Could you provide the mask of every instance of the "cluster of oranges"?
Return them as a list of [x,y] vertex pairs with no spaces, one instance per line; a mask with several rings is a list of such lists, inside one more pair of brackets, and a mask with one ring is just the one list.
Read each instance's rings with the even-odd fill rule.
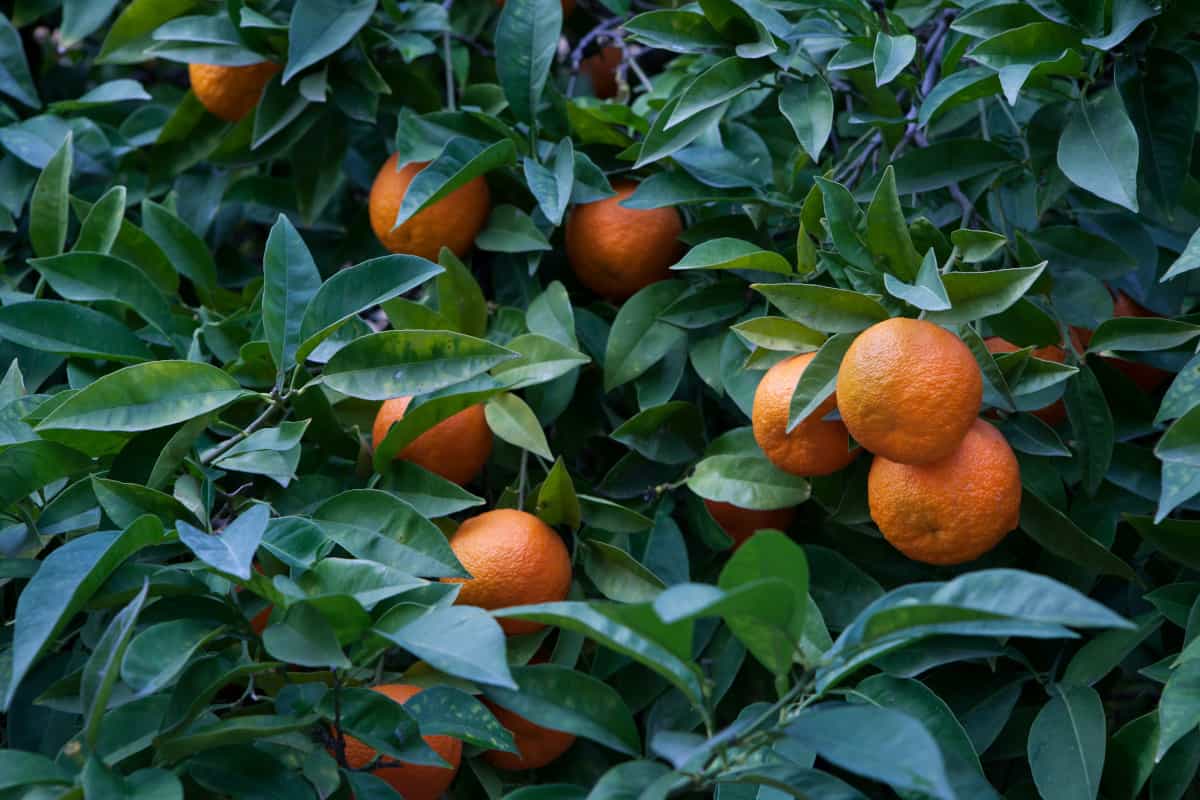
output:
[[[815,355],[806,353],[781,361],[765,373],[756,392],[752,414],[754,435],[764,453],[779,469],[802,476],[825,476],[846,467],[860,452],[850,447],[850,437],[875,456],[867,478],[870,513],[886,539],[909,558],[943,566],[973,560],[994,547],[1018,522],[1022,486],[1017,460],[1006,440],[995,428],[977,418],[982,404],[983,376],[969,349],[956,335],[930,322],[897,317],[872,326],[858,336],[842,358],[834,394],[791,431],[787,430],[793,391]],[[828,418],[836,408],[842,419]]]

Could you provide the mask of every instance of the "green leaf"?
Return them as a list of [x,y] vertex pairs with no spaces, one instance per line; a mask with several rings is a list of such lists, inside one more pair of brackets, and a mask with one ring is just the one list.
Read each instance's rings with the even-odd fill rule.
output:
[[[598,602],[559,602],[515,607],[495,612],[499,617],[514,617],[556,626],[564,630],[582,633],[603,645],[629,657],[661,675],[678,688],[694,703],[700,702],[703,695],[700,675],[697,668],[674,653],[668,645],[620,621],[616,606]],[[643,608],[640,606],[622,606],[630,610]]]
[[1167,519],[1158,524],[1151,517],[1127,516],[1127,519],[1137,533],[1150,544],[1174,560],[1193,569],[1200,569],[1200,523],[1189,520]]
[[161,539],[162,529],[159,523],[149,518],[143,519],[121,532],[114,531],[87,534],[67,542],[44,558],[38,571],[18,596],[14,618],[10,679],[4,695],[3,710],[7,712],[18,688],[35,662],[44,654],[48,646],[83,607],[114,570],[133,554]]
[[945,764],[938,745],[920,722],[903,712],[869,705],[849,705],[828,703],[809,708],[794,718],[784,729],[786,737],[806,750],[813,752],[835,765],[856,774],[888,784],[898,791],[910,791],[948,800],[956,797],[946,773]]
[[[839,183],[821,178],[815,178],[816,187],[819,188],[828,229],[838,252],[845,260],[862,270],[872,271],[874,267],[870,252],[860,233],[862,213],[854,197],[846,187]],[[807,199],[802,216],[808,229],[815,234],[822,229],[818,219],[809,221],[806,213],[808,205]]]
[[464,137],[456,137],[449,140],[439,155],[415,176],[406,191],[394,225],[399,226],[416,214],[464,185],[494,169],[511,164],[515,161],[516,151],[512,140],[507,138],[489,145]]
[[1138,627],[1133,630],[1119,629],[1102,632],[1080,648],[1072,658],[1063,674],[1062,683],[1070,685],[1094,685],[1115,669],[1144,641],[1158,631],[1164,619],[1155,611],[1139,619]]
[[1195,730],[1200,723],[1200,659],[1192,659],[1182,663],[1172,671],[1163,690],[1159,705],[1159,735],[1154,760],[1159,763],[1171,747],[1182,738]]
[[[892,163],[896,175],[897,189],[900,195],[926,192],[948,187],[955,183],[998,172],[1015,164],[1012,153],[995,143],[976,139],[957,138],[937,140],[926,147],[911,150]],[[865,185],[870,186],[872,182],[868,180]]]
[[505,657],[505,636],[498,623],[484,610],[469,606],[450,606],[426,610],[409,606],[398,606],[376,625],[374,632],[445,673],[484,685],[513,689],[517,688]]
[[917,41],[914,36],[906,34],[894,36],[881,32],[876,35],[872,58],[876,77],[876,86],[884,86],[896,78],[912,61],[916,53]]
[[414,508],[418,513],[431,519],[447,516],[484,503],[483,499],[474,495],[458,485],[411,462],[394,459],[382,474],[383,478],[378,488],[387,491]]
[[730,329],[751,346],[776,351],[797,353],[808,352],[819,348],[827,338],[824,334],[786,318],[765,316],[750,319],[732,326]]
[[782,608],[773,603],[750,607],[739,613],[726,613],[725,619],[731,630],[755,657],[776,675],[784,675],[791,669],[797,648],[804,635],[808,600],[809,569],[803,550],[779,531],[765,530],[756,533],[734,552],[721,571],[718,584],[726,593],[768,578],[783,580],[792,592],[790,612],[783,617],[782,626],[776,615]]
[[583,519],[589,525],[599,529],[617,533],[638,533],[646,531],[653,527],[653,521],[647,517],[624,506],[605,499],[586,495],[578,495]]
[[790,318],[814,330],[836,333],[856,333],[889,318],[887,310],[872,296],[852,291],[813,284],[785,283],[781,284],[754,284],[750,287],[764,296]]
[[167,527],[173,526],[177,521],[194,519],[193,513],[178,499],[170,495],[136,484],[101,478],[92,475],[92,488],[96,499],[108,517],[119,526],[126,527],[147,514],[155,516]]
[[216,290],[217,275],[215,262],[205,243],[185,223],[163,206],[145,199],[142,203],[142,224],[146,234],[159,247],[175,270],[192,282],[203,299]]
[[1001,89],[1000,80],[996,72],[986,67],[972,66],[953,73],[940,80],[926,96],[920,107],[917,120],[920,125],[927,126],[935,119],[954,108],[976,100],[991,97]]
[[420,692],[404,704],[404,710],[417,721],[423,735],[443,735],[452,736],[479,747],[515,752],[516,747],[512,734],[500,724],[486,707],[471,694],[448,686],[434,686]]
[[486,687],[485,696],[499,706],[515,713],[537,725],[567,732],[593,741],[627,755],[634,756],[641,752],[641,742],[633,716],[619,692],[597,678],[554,664],[513,668],[517,689]]
[[112,317],[84,306],[53,300],[32,300],[0,307],[0,337],[22,346],[46,352],[78,357],[127,362],[150,361],[154,355],[145,344],[127,328]]
[[0,751],[0,790],[17,789],[24,787],[42,785],[69,785],[72,781],[67,771],[45,756],[35,753],[6,748]]
[[341,349],[329,360],[319,381],[337,391],[357,398],[378,401],[406,395],[417,395],[432,392],[472,378],[517,355],[510,350],[474,337],[447,331],[384,331],[356,339]]
[[611,600],[624,603],[634,603],[651,602],[665,587],[664,581],[624,550],[602,541],[588,540],[583,548],[583,565],[588,576],[604,596]]
[[5,508],[47,485],[63,478],[83,473],[91,468],[91,461],[79,452],[56,442],[35,440],[6,446],[0,453],[0,508]]
[[413,575],[428,577],[469,577],[455,556],[441,530],[406,503],[384,492],[370,489],[356,489],[341,493],[321,503],[312,513],[313,519],[328,538],[357,558],[376,562]]
[[753,86],[775,71],[773,63],[768,59],[750,60],[735,56],[721,60],[697,76],[678,96],[678,100],[671,110],[664,130],[669,130],[703,112],[720,106]]
[[699,496],[710,500],[729,503],[746,509],[770,510],[798,505],[809,498],[810,485],[805,479],[781,471],[759,453],[742,455],[732,454],[711,455],[699,462],[687,481],[688,487]]
[[292,10],[289,26],[288,61],[282,77],[285,84],[303,70],[339,50],[348,43],[369,20],[376,9],[376,0],[298,0]]
[[523,171],[527,184],[544,216],[554,225],[561,225],[566,208],[570,202],[575,183],[575,152],[571,139],[565,137],[554,147],[549,161],[551,166],[545,166],[530,157],[523,160]]
[[377,472],[384,474],[400,452],[420,435],[438,423],[503,391],[505,387],[489,376],[484,375],[461,384],[456,384],[445,390],[414,399],[401,419],[393,423],[383,441],[376,447],[373,462]]
[[[170,307],[164,295],[142,270],[125,260],[98,252],[81,252],[77,251],[58,256],[30,261],[57,293],[66,299],[78,302],[111,301],[126,305],[164,334],[169,334],[173,329]],[[89,218],[101,207],[98,202]]]
[[211,620],[181,618],[152,624],[138,633],[130,643],[126,656],[121,665],[121,679],[141,697],[148,696],[169,685],[187,665],[196,651],[206,643],[223,632],[224,628],[216,626]]
[[[126,190],[124,186],[115,186],[100,197],[82,221],[81,227],[73,248],[76,251],[86,251],[102,253],[109,253],[119,234],[124,215],[126,199]],[[141,99],[150,99],[148,95]]]
[[1159,10],[1155,8],[1146,0],[1114,0],[1110,32],[1103,37],[1087,38],[1083,39],[1084,44],[1103,50],[1110,50],[1128,38],[1141,23],[1159,14]]
[[1098,796],[1106,743],[1106,726],[1105,713],[1099,695],[1088,686],[1063,687],[1054,688],[1052,699],[1039,712],[1030,730],[1027,751],[1034,780],[1042,796],[1062,797],[1066,800],[1093,800]]
[[537,417],[525,402],[512,393],[504,393],[489,398],[485,405],[485,413],[487,424],[497,436],[516,447],[526,450],[548,461],[554,458]]
[[739,239],[722,237],[707,241],[693,248],[678,262],[670,269],[679,271],[699,269],[714,270],[739,269],[765,271],[787,275],[793,272],[791,265],[784,257],[775,252],[764,250],[748,242]]
[[[1122,82],[1121,89],[1127,110],[1138,132],[1143,196],[1151,201],[1149,212],[1170,219],[1180,198],[1192,160],[1191,145],[1200,107],[1200,82],[1187,58],[1178,53],[1159,48],[1145,64],[1146,74]],[[1144,0],[1119,0],[1119,8],[1144,7]]]
[[1096,329],[1088,347],[1088,352],[1119,351],[1147,352],[1170,349],[1190,342],[1200,335],[1200,326],[1173,319],[1124,317],[1106,320]]
[[248,394],[230,375],[212,365],[183,361],[160,361],[127,367],[99,378],[55,408],[36,428],[40,431],[79,430],[86,431],[137,432],[178,424],[220,409]]
[[19,33],[7,16],[0,14],[0,93],[13,98],[31,108],[41,108],[41,103],[29,67]]
[[[158,756],[170,762],[186,758],[194,759],[197,754],[217,748],[228,748],[237,751],[239,745],[249,746],[256,742],[294,732],[311,730],[317,721],[316,715],[298,716],[270,715],[261,714],[230,717],[201,728],[190,728],[178,734],[155,741]],[[256,753],[255,758],[262,762],[264,756]],[[229,756],[225,755],[221,762],[227,765]],[[274,776],[275,781],[282,781],[282,776]]]
[[801,146],[813,161],[818,161],[832,131],[834,112],[834,99],[829,86],[819,74],[800,80],[792,80],[785,85],[778,98],[779,109],[791,126]]
[[625,29],[637,39],[653,47],[673,52],[688,53],[705,48],[725,46],[726,42],[702,14],[680,8],[680,10],[653,10],[637,15],[625,23]]
[[262,635],[263,646],[272,657],[283,662],[305,667],[320,668],[347,668],[351,665],[343,653],[334,628],[316,608],[307,603],[298,603],[289,607],[283,617],[266,628]]
[[219,571],[244,580],[250,580],[252,562],[268,523],[270,511],[266,505],[256,504],[228,525],[218,534],[207,534],[182,521],[178,525],[179,540],[200,560]]
[[689,462],[702,454],[704,448],[703,419],[699,409],[692,402],[674,401],[645,409],[624,422],[612,432],[611,437],[653,461],[671,464],[681,464]]
[[1063,398],[1071,425],[1076,437],[1076,448],[1079,453],[1084,484],[1089,493],[1095,493],[1107,473],[1111,463],[1115,434],[1114,421],[1100,385],[1091,369],[1080,363],[1078,374],[1069,382]]
[[303,315],[321,286],[321,277],[306,244],[286,216],[280,214],[271,229],[265,247],[263,259],[264,285],[262,303],[262,319],[264,332],[275,364],[281,374],[293,365],[302,336],[301,325]]
[[578,529],[582,520],[580,499],[576,493],[574,486],[561,455],[555,462],[538,491],[535,510],[537,516],[551,526],[565,525],[573,530]]
[[1082,101],[1071,115],[1060,139],[1057,154],[1057,164],[1072,182],[1095,195],[1133,211],[1138,212],[1137,179],[1139,160],[1139,142],[1137,132],[1129,118],[1119,93],[1115,90],[1107,90],[1090,99]]
[[497,74],[510,108],[517,120],[534,125],[538,109],[556,50],[563,23],[562,7],[551,0],[523,0],[506,5],[501,13],[495,36],[496,48],[508,55],[496,61]]
[[164,23],[185,13],[197,4],[199,0],[133,0],[121,13],[109,29],[101,47],[97,61],[103,63],[135,63],[145,58],[145,50],[153,43],[149,35]]
[[1080,69],[1082,61],[1076,49],[1080,44],[1080,34],[1076,28],[1043,20],[1004,31],[986,40],[969,52],[971,58],[997,71],[1006,98],[1010,105],[1015,105],[1020,91],[1030,76],[1036,74],[1072,74]]
[[866,235],[867,245],[872,255],[881,262],[884,270],[903,281],[916,280],[921,263],[921,257],[913,245],[897,192],[894,169],[890,164],[885,170],[868,210]]
[[1116,575],[1130,582],[1136,582],[1137,578],[1134,572],[1127,564],[1082,530],[1068,517],[1041,498],[1036,492],[1026,491],[1023,495],[1020,511],[1020,525],[1023,530],[1050,552],[1072,563],[1100,574]]
[[842,359],[855,338],[852,334],[836,334],[824,343],[806,367],[795,387],[790,403],[787,432],[791,433],[799,425],[817,411],[821,404],[825,402],[835,392],[837,375]]
[[506,253],[521,253],[552,250],[551,245],[529,215],[512,205],[502,204],[493,209],[485,227],[477,236],[475,244],[482,250]]
[[1200,268],[1200,228],[1190,238],[1182,254],[1173,263],[1159,281],[1164,282],[1171,280],[1180,275]]
[[889,294],[924,311],[935,312],[943,312],[949,310],[952,306],[942,279],[934,250],[930,249],[926,254],[913,284],[904,283],[890,274],[884,274],[884,284]]
[[658,362],[669,352],[686,339],[686,333],[681,329],[656,319],[660,311],[679,298],[687,286],[681,281],[659,281],[642,289],[623,304],[614,321],[607,341],[604,364],[604,390],[608,392],[639,377]]
[[[667,131],[668,121],[679,104],[679,97],[673,97],[659,112],[645,136],[637,155],[637,160],[634,166],[637,169],[667,157],[690,144],[716,126],[725,113],[728,103],[722,103],[694,114],[684,121]],[[640,185],[647,186],[647,181]],[[630,205],[635,208],[640,206]]]
[[95,747],[101,724],[120,673],[120,668],[126,653],[137,620],[149,591],[148,580],[130,603],[115,615],[96,645],[84,668],[80,684],[80,700],[84,714],[84,740],[89,748]]
[[68,132],[65,140],[46,165],[37,180],[30,201],[29,241],[36,255],[42,257],[58,255],[64,251],[69,221],[69,187],[74,158],[73,134]]
[[966,263],[977,263],[987,260],[1002,249],[1008,240],[1004,235],[984,230],[959,229],[951,233],[951,241],[955,247],[959,249],[961,259]]
[[1036,266],[993,270],[982,272],[952,272],[942,276],[942,281],[952,307],[946,311],[929,312],[925,317],[936,324],[959,324],[1002,313],[1019,301],[1041,276],[1046,266],[1044,262]]
[[63,19],[60,34],[65,49],[78,43],[101,27],[111,14],[117,4],[117,0],[63,0]]

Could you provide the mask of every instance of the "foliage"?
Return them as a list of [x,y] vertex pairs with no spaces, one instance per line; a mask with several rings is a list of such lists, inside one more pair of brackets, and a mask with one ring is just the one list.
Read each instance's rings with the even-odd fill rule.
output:
[[[387,758],[428,759],[419,735],[451,734],[467,744],[454,798],[869,797],[1195,797],[1200,750],[1200,314],[1200,163],[1196,163],[1200,8],[1189,0],[661,0],[585,0],[565,19],[558,0],[411,2],[392,0],[16,0],[0,22],[0,230],[5,264],[0,310],[0,605],[0,796],[7,798],[386,798],[397,794],[333,755],[343,732],[367,740]],[[910,562],[882,541],[865,504],[867,457],[834,476],[809,480],[779,472],[760,453],[747,425],[761,371],[793,352],[819,352],[791,402],[795,421],[830,396],[839,359],[859,330],[894,315],[919,316],[958,331],[986,375],[985,404],[1019,456],[1024,490],[1020,530],[981,560],[951,570]],[[459,519],[492,507],[525,507],[556,527],[570,547],[576,576],[568,601],[490,612],[453,604],[462,568],[442,537]],[[617,305],[581,289],[562,252],[568,209],[612,195],[612,180],[640,178],[628,208],[679,207],[689,248],[672,277]],[[485,174],[496,206],[467,259],[385,255],[367,223],[366,197],[377,168],[390,153],[431,164],[407,194],[398,223]],[[392,456],[426,428],[480,401],[499,441],[483,477],[465,489]],[[251,116],[232,124],[208,114],[186,84],[187,63],[242,65],[267,59],[282,65]],[[514,746],[482,698],[581,738],[561,760],[530,774],[499,773],[479,755]],[[700,498],[756,509],[800,508],[789,534],[761,531],[734,552]],[[372,454],[369,429],[379,400],[417,394],[416,413]],[[604,45],[621,49],[614,98],[597,99],[584,60]],[[437,686],[403,708],[360,689],[385,681]],[[547,622],[542,632],[505,639],[496,617]],[[1063,399],[1068,419],[1053,427],[1031,413]],[[985,337],[1002,336],[1022,349],[992,356]],[[1064,364],[1031,356],[1046,344],[1068,350]]]

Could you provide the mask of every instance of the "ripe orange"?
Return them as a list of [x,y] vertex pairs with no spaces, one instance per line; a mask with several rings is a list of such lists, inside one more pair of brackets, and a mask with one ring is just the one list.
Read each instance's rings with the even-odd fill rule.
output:
[[[1172,377],[1171,373],[1146,364],[1113,357],[1104,357],[1107,362],[1124,374],[1145,392],[1152,393]],[[1127,317],[1150,318],[1161,316],[1139,304],[1122,291],[1118,290],[1114,295],[1114,318]],[[1076,348],[1082,352],[1089,346],[1094,331],[1085,328],[1071,327],[1072,338]]]
[[680,259],[684,246],[677,239],[684,229],[678,210],[671,207],[643,210],[625,208],[619,203],[632,195],[637,185],[629,180],[614,184],[615,195],[595,202],[573,207],[566,221],[566,249],[571,266],[581,282],[597,294],[614,299],[625,299],[646,286],[669,276],[669,268]]
[[[1066,419],[1066,409],[1061,399],[1032,413],[1053,427]],[[1035,348],[1032,355],[1037,358],[1058,363],[1065,363],[1066,354],[1062,347],[1055,345],[1050,345],[1045,347]],[[983,340],[990,353],[1009,353],[1022,349],[1000,337],[993,336]]]
[[910,464],[932,463],[950,455],[961,442],[975,420],[982,403],[982,374],[968,347],[954,334],[930,322],[905,318],[894,318],[875,324],[857,336],[842,360],[837,381],[838,406],[850,434],[865,448],[892,461]]
[[791,507],[769,510],[746,509],[729,503],[705,499],[704,503],[710,514],[718,524],[733,540],[735,550],[758,530],[767,529],[774,529],[785,531],[790,525],[795,516],[795,508]]
[[901,464],[877,455],[869,471],[868,494],[870,513],[886,539],[909,558],[930,564],[947,565],[971,561],[993,548],[1018,524],[1022,490],[1018,463],[1013,451],[1001,433],[986,422],[976,419],[957,449],[945,459],[924,465]]
[[489,751],[484,755],[487,762],[498,769],[509,771],[515,771],[540,768],[554,761],[569,749],[577,738],[572,734],[539,726],[520,716],[489,701],[484,701],[500,723],[512,733],[520,755],[501,751]]
[[[465,409],[435,425],[406,446],[395,458],[411,462],[460,485],[465,485],[478,476],[490,455],[493,444],[493,435],[487,424],[483,404],[478,404]],[[372,430],[373,447],[378,448],[393,424],[402,418],[413,398],[407,396],[385,400],[377,413]]]
[[[514,509],[496,509],[465,520],[450,539],[450,546],[472,579],[446,579],[463,585],[456,602],[492,610],[527,604],[561,601],[567,597],[572,575],[571,558],[559,535],[534,515]],[[544,627],[541,623],[512,619],[500,619],[501,628],[509,635],[532,633]]]
[[612,46],[605,46],[599,52],[584,59],[580,62],[580,72],[587,75],[591,82],[594,95],[601,99],[610,99],[618,93],[617,70],[622,60],[623,53],[620,47]]
[[256,107],[266,85],[282,68],[277,63],[266,61],[245,66],[227,66],[189,63],[189,80],[196,97],[209,112],[222,119],[231,122],[240,121]]
[[397,170],[398,155],[393,154],[378,171],[369,196],[369,214],[371,226],[381,244],[391,252],[410,254],[436,261],[442,246],[447,247],[459,257],[465,256],[474,244],[475,238],[486,222],[491,209],[489,188],[483,177],[477,177],[408,219],[398,227],[394,227],[398,212],[411,181],[426,166],[428,162],[411,162]]
[[[421,764],[401,763],[404,765],[372,769],[372,773],[389,784],[407,800],[439,800],[454,780],[461,760],[462,741],[448,736],[436,735],[423,737],[426,744],[451,766],[447,768]],[[348,734],[345,738],[345,752],[347,764],[356,769],[367,765],[376,755],[376,750]],[[374,687],[373,691],[379,692],[402,704],[421,691],[420,687],[404,684],[388,684]]]
[[846,426],[841,421],[824,419],[838,404],[837,394],[832,395],[789,434],[787,430],[792,395],[804,371],[816,354],[806,353],[789,358],[772,366],[761,379],[755,393],[752,414],[753,432],[755,439],[769,460],[780,469],[796,475],[807,476],[828,475],[845,467],[857,457],[858,450],[851,450]]

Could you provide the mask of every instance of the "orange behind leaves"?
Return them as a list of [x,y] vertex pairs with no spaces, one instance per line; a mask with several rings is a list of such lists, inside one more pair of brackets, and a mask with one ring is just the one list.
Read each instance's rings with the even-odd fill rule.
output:
[[[572,572],[570,555],[558,534],[534,515],[514,509],[496,509],[465,520],[450,539],[451,548],[472,579],[446,579],[463,584],[456,603],[492,610],[522,605],[565,600],[570,587]],[[541,623],[512,619],[500,619],[499,625],[509,635],[532,633],[544,627]]]
[[850,434],[865,448],[892,461],[910,464],[930,463],[946,457],[956,450],[978,415],[982,401],[982,374],[968,347],[954,334],[930,322],[905,318],[894,318],[875,324],[857,336],[842,360],[837,381],[838,406]]
[[1018,524],[1022,489],[1017,459],[1001,432],[977,418],[958,447],[949,457],[925,465],[907,465],[876,456],[869,472],[868,487],[869,512],[886,539],[909,558],[934,565],[952,565],[974,560],[996,546]]
[[[1055,426],[1066,419],[1065,405],[1061,399],[1051,404],[1031,412],[1051,426]],[[1031,354],[1037,358],[1058,363],[1065,363],[1066,354],[1062,347],[1055,345],[1050,345],[1043,347],[1035,348]],[[1000,337],[987,337],[984,342],[989,352],[994,354],[1015,352],[1023,349]]]
[[491,211],[490,191],[484,177],[477,177],[411,217],[398,227],[394,227],[401,204],[412,180],[428,164],[424,162],[407,163],[397,172],[398,155],[393,154],[380,169],[372,186],[369,199],[369,213],[371,226],[382,245],[391,252],[415,255],[436,261],[443,245],[461,258],[469,252]]
[[[462,742],[452,737],[437,735],[423,737],[426,744],[451,766],[447,768],[420,764],[405,764],[397,767],[386,767],[374,769],[373,774],[385,781],[407,800],[439,800],[454,780],[461,760]],[[368,764],[376,755],[375,749],[347,734],[345,738],[345,749],[346,761],[351,768],[360,768]],[[379,692],[402,704],[421,691],[420,687],[404,684],[388,684],[374,687],[373,691]]]
[[566,249],[571,266],[581,283],[598,294],[611,299],[623,300],[648,285],[668,277],[672,266],[682,255],[684,245],[677,239],[684,229],[678,210],[671,207],[643,210],[627,208],[619,204],[633,194],[638,184],[625,181],[613,185],[616,195],[594,202],[574,207],[568,215],[566,225]]
[[580,73],[587,75],[592,85],[594,95],[601,99],[610,99],[618,94],[617,69],[621,63],[623,53],[620,47],[610,45],[604,47],[598,52],[583,59],[580,63]]
[[857,457],[858,451],[851,451],[846,427],[841,421],[824,419],[838,404],[836,393],[788,434],[787,430],[792,394],[804,371],[816,355],[812,352],[790,357],[772,366],[761,379],[755,393],[752,415],[754,437],[769,460],[781,470],[800,476],[828,475],[845,467]]
[[484,755],[487,762],[498,769],[509,771],[515,771],[540,768],[549,764],[558,758],[570,748],[577,738],[572,734],[539,726],[520,716],[489,701],[484,701],[500,723],[512,733],[520,755],[496,750],[489,751]]
[[[428,429],[405,447],[395,458],[414,463],[459,485],[465,485],[478,476],[489,458],[493,444],[493,435],[486,421],[483,404],[478,404],[463,410]],[[373,447],[378,448],[393,424],[402,418],[411,402],[412,397],[401,397],[384,401],[377,413],[372,430]]]
[[735,541],[732,549],[737,549],[758,530],[771,529],[786,531],[795,516],[795,507],[766,510],[747,509],[729,503],[705,499],[704,503],[710,514],[726,534]]
[[189,63],[189,80],[195,96],[209,112],[226,121],[237,122],[247,116],[257,106],[267,82],[282,69],[277,63],[264,61],[259,63],[243,66],[227,66]]

